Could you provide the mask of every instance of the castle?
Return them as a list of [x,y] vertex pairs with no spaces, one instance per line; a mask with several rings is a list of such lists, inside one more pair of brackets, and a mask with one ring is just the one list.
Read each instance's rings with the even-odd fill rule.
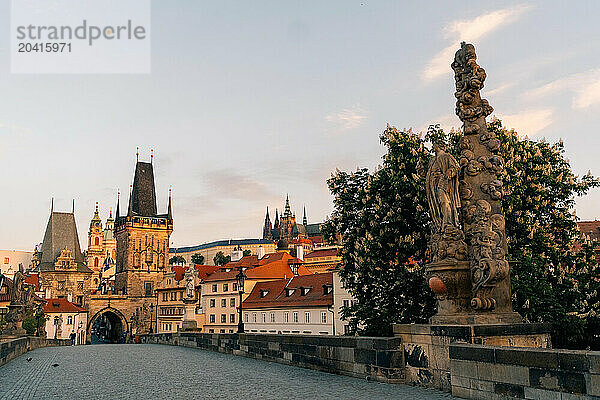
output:
[[287,195],[283,213],[280,218],[277,208],[276,211],[274,223],[272,224],[270,219],[268,206],[266,212],[265,221],[263,227],[263,239],[269,239],[277,242],[277,247],[280,249],[288,248],[289,244],[294,240],[301,239],[311,239],[313,243],[323,243],[323,236],[320,229],[321,223],[308,224],[305,206],[303,209],[303,218],[301,224],[296,223],[296,217],[294,212],[292,214],[289,199]]

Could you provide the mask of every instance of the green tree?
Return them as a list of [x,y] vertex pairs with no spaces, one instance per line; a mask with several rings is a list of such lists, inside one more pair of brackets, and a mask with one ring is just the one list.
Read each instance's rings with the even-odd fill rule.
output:
[[248,249],[243,251],[243,255],[244,257],[252,255],[251,254],[251,250]]
[[184,264],[185,264],[185,258],[181,256],[174,256],[169,259],[169,265]]
[[196,253],[191,256],[191,262],[194,264],[200,265],[204,264],[205,257],[201,254],[200,253]]
[[[360,169],[352,173],[338,171],[327,181],[334,198],[334,212],[323,228],[329,239],[338,231],[344,237],[342,255],[345,268],[340,274],[359,303],[343,311],[353,328],[364,326],[364,333],[372,335],[389,335],[392,323],[425,322],[434,312],[433,299],[423,277],[422,265],[425,261],[426,237],[431,225],[425,194],[424,180],[419,165],[426,165],[430,154],[424,142],[435,138],[446,140],[450,151],[458,155],[458,132],[445,133],[437,127],[431,127],[424,139],[414,133],[389,128],[379,137],[387,149],[382,165],[375,171]],[[593,256],[596,244],[580,240],[573,211],[575,196],[587,193],[590,188],[599,186],[599,181],[590,175],[576,177],[564,155],[564,144],[531,141],[503,128],[500,121],[490,122],[488,129],[498,135],[502,144],[500,153],[505,160],[503,205],[506,216],[506,227],[515,309],[529,321],[553,322],[553,341],[557,346],[584,347],[592,329],[599,326],[598,313],[600,306],[599,267]]]
[[220,252],[217,252],[213,259],[214,264],[217,266],[221,266],[226,264],[230,262],[231,260],[231,256],[225,256],[223,252],[222,251],[218,251]]

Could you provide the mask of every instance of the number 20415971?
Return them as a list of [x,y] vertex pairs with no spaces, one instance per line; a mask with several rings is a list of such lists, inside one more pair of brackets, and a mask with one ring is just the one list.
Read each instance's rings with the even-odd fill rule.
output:
[[71,43],[69,42],[45,43],[41,42],[29,43],[31,42],[19,42],[17,50],[20,53],[28,53],[32,52],[45,53],[56,53],[71,52]]

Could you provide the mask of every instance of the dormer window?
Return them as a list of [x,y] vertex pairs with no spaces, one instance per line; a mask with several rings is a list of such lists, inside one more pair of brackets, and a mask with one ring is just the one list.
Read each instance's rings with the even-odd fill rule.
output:
[[288,297],[292,296],[295,291],[296,290],[292,288],[288,288],[287,290],[286,288],[286,297]]
[[260,293],[260,297],[263,298],[267,296],[269,292],[268,290],[261,290]]
[[304,296],[308,294],[312,288],[310,287],[301,287],[300,290],[301,296]]
[[327,295],[332,292],[333,288],[332,285],[323,285],[323,295]]

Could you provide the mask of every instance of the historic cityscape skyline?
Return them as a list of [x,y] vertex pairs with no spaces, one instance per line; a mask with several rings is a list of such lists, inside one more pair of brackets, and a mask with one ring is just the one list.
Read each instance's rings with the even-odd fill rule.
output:
[[[29,75],[5,74],[0,77],[0,168],[5,172],[0,214],[7,229],[0,229],[2,248],[28,250],[41,241],[52,197],[56,211],[70,211],[73,198],[81,243],[85,243],[85,231],[98,200],[103,221],[116,205],[116,190],[120,190],[122,204],[128,200],[137,145],[143,161],[150,161],[150,148],[155,150],[158,210],[166,210],[169,185],[173,186],[173,211],[176,221],[171,241],[176,247],[229,238],[261,237],[266,205],[273,212],[284,205],[286,192],[298,217],[305,205],[309,222],[320,222],[331,212],[332,200],[325,181],[333,170],[377,166],[384,149],[374,140],[387,124],[423,131],[429,123],[460,127],[460,122],[451,112],[454,103],[449,66],[458,42],[464,39],[481,45],[478,55],[491,75],[482,92],[508,127],[535,138],[562,139],[576,173],[598,172],[596,154],[600,138],[592,133],[600,120],[600,55],[593,51],[598,44],[594,21],[599,6],[591,1],[565,5],[558,2],[542,7],[532,2],[442,4],[426,13],[417,6],[384,2],[335,3],[306,5],[220,3],[216,5],[188,3],[185,7],[153,2],[151,75]],[[577,212],[582,219],[596,219],[600,194],[597,189],[578,201]],[[8,37],[0,38],[0,64],[9,66]],[[8,1],[0,4],[2,22],[9,23]],[[425,30],[429,35],[414,35]]]

